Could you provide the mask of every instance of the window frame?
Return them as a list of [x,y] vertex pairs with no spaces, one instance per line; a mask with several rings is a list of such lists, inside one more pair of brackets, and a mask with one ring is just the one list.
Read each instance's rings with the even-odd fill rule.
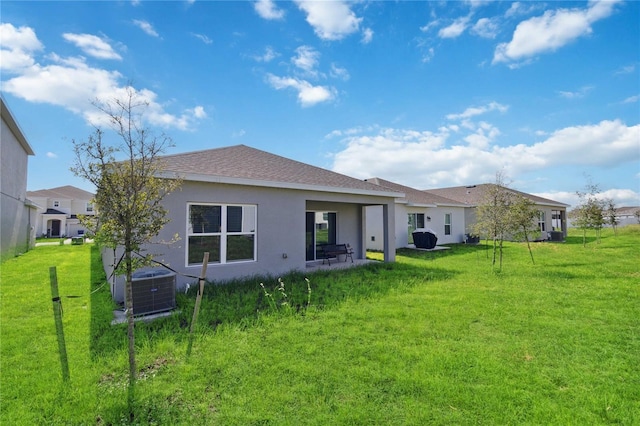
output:
[[444,218],[444,235],[451,235],[452,233],[452,214],[450,213],[445,213]]
[[546,212],[543,210],[539,210],[538,221],[538,228],[540,232],[546,232]]
[[[408,244],[414,244],[412,233],[417,229],[424,228],[426,225],[426,217],[427,219],[426,213],[414,212],[412,213],[408,213],[408,222],[407,226],[408,230]],[[419,226],[420,218],[422,219],[422,226]]]
[[[258,205],[245,203],[223,203],[201,202],[188,202],[186,206],[186,226],[185,263],[186,267],[191,267],[201,265],[201,260],[197,263],[189,263],[190,237],[219,237],[219,260],[210,260],[208,264],[218,265],[254,262],[258,262],[257,249],[257,239]],[[203,206],[220,207],[220,227],[219,232],[193,232],[191,220],[191,206]],[[229,238],[237,236],[250,236],[253,240],[253,253],[251,259],[247,259],[229,260],[228,246]],[[242,207],[242,223],[244,226],[245,212],[247,208],[253,208],[253,224],[249,223],[251,229],[247,230],[233,231],[228,231],[228,207]]]

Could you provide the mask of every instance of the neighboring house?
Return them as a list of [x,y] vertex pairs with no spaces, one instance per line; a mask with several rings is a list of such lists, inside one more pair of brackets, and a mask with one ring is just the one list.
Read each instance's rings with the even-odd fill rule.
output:
[[[395,248],[413,247],[413,232],[418,228],[423,228],[431,230],[437,235],[439,244],[459,243],[465,241],[465,204],[425,191],[422,191],[378,178],[372,178],[367,181],[392,191],[404,193],[404,197],[396,199]],[[367,248],[373,250],[382,250],[382,245],[380,239],[382,228],[375,225],[381,223],[382,209],[377,206],[367,208]]]
[[[324,243],[351,244],[354,259],[366,259],[366,232],[365,207],[380,206],[383,212],[383,249],[385,262],[395,261],[395,198],[404,195],[374,184],[242,145],[228,147],[164,156],[162,176],[169,178],[179,176],[184,180],[180,189],[168,195],[163,201],[170,219],[158,236],[158,241],[169,241],[177,234],[181,240],[172,244],[148,244],[146,250],[178,272],[178,289],[195,280],[182,274],[199,276],[204,252],[210,252],[207,280],[222,282],[241,277],[260,276],[276,277],[293,270],[303,270],[321,259],[320,245]],[[106,276],[111,274],[113,262],[120,254],[104,252]],[[111,283],[115,300],[122,301],[122,277]]]
[[78,215],[95,215],[92,201],[94,194],[70,185],[54,188],[27,192],[28,197],[38,206],[37,217],[35,227],[37,236],[56,237],[74,237],[86,235],[87,231],[80,221]]
[[5,102],[4,98],[0,96],[1,118],[0,153],[0,212],[0,261],[10,258],[25,252],[35,245],[35,235],[33,231],[33,226],[35,218],[35,206],[26,198],[28,156],[35,155],[23,132]]
[[[510,192],[526,197],[535,203],[539,211],[538,226],[540,233],[534,238],[543,240],[552,239],[556,239],[565,240],[567,233],[567,214],[566,209],[570,205],[508,188]],[[475,208],[478,204],[482,203],[487,191],[496,184],[477,184],[479,185],[462,186],[427,190],[427,192],[445,197],[454,200],[467,206],[465,210],[465,220],[466,228],[465,233],[473,233],[472,228],[476,221],[476,213]],[[554,230],[554,234],[549,234]]]
[[615,209],[616,213],[616,218],[618,222],[618,226],[623,226],[633,224],[640,224],[640,206],[632,206],[630,207],[620,207]]

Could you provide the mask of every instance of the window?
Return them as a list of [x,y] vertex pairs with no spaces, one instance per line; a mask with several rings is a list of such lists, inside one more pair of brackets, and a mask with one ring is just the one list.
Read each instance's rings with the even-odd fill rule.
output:
[[86,212],[93,212],[93,204],[89,202],[86,205]]
[[188,238],[187,261],[188,265],[201,264],[204,252],[209,252],[209,263],[228,263],[240,261],[252,261],[256,259],[256,235],[257,207],[253,205],[224,205],[202,204],[189,204],[188,209],[188,225],[187,234]]
[[414,243],[412,234],[416,229],[425,227],[425,215],[422,213],[408,213],[408,244],[413,244]]
[[562,225],[562,214],[563,212],[559,210],[552,210],[552,230],[557,231],[561,231],[563,230]]
[[546,227],[545,212],[543,211],[539,211],[538,227],[541,232],[545,232],[546,231]]
[[444,234],[447,235],[451,235],[451,215],[450,213],[446,213],[445,215],[444,224]]

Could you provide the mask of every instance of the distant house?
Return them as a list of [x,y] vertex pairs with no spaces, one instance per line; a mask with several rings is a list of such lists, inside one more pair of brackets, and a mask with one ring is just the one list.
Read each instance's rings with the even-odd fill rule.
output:
[[622,207],[616,208],[616,218],[618,222],[618,226],[624,226],[632,224],[640,224],[640,206],[630,206],[626,207]]
[[[404,197],[396,198],[395,248],[414,247],[413,231],[422,228],[430,230],[438,237],[437,244],[459,243],[465,241],[465,204],[425,191],[415,189],[378,178],[372,178],[366,180],[389,190],[404,193]],[[379,225],[381,221],[382,211],[378,206],[367,207],[367,248],[373,250],[382,250],[380,236],[382,229]]]
[[37,236],[53,237],[75,237],[85,235],[87,231],[84,226],[82,226],[78,217],[80,215],[95,215],[92,200],[94,195],[89,192],[70,185],[66,186],[27,192],[27,196],[38,206],[37,211],[37,218],[35,224],[35,228]]
[[[567,214],[566,209],[570,205],[508,188],[510,192],[523,196],[531,200],[537,207],[539,211],[538,224],[538,228],[540,232],[535,238],[545,240],[553,237],[562,239],[566,238],[567,232]],[[472,233],[472,228],[476,221],[476,208],[483,200],[487,191],[492,188],[495,184],[477,184],[479,185],[462,186],[427,190],[427,192],[445,197],[466,205],[465,214],[466,233]],[[555,231],[553,235],[549,233]]]
[[6,104],[4,98],[0,96],[1,118],[0,157],[1,164],[0,171],[0,223],[0,260],[5,260],[27,251],[34,246],[35,240],[33,229],[35,218],[35,207],[26,197],[28,156],[35,154],[13,115]]
[[[259,275],[276,277],[292,270],[304,270],[322,260],[321,245],[328,243],[351,244],[355,260],[366,258],[366,232],[365,207],[379,205],[383,212],[382,222],[384,261],[395,261],[394,233],[396,197],[404,195],[380,186],[243,145],[229,147],[165,156],[162,176],[169,178],[179,176],[184,180],[181,189],[169,194],[163,201],[171,219],[157,238],[168,242],[177,234],[181,241],[171,245],[149,244],[146,249],[178,272],[178,288],[194,280],[183,275],[199,276],[204,251],[210,253],[207,275],[208,280],[222,281]],[[104,259],[108,276],[117,254],[105,253]],[[111,284],[115,300],[122,300],[122,284],[116,282]]]

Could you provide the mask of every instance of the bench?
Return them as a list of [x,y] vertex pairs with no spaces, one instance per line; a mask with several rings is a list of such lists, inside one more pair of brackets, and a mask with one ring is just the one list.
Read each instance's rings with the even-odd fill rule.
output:
[[345,255],[345,263],[349,257],[353,264],[353,251],[349,244],[325,244],[320,246],[322,251],[323,265],[326,260],[330,266],[330,259],[335,258],[339,260],[339,255]]

